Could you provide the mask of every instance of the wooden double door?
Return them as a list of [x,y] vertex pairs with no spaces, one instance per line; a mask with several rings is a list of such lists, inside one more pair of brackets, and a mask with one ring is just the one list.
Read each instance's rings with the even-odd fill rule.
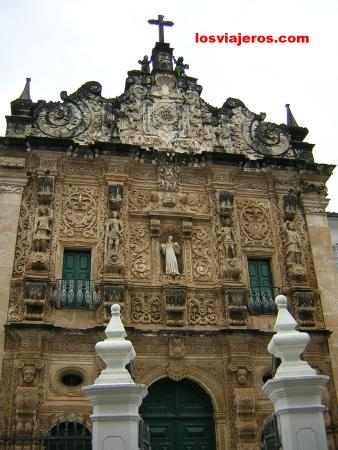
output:
[[215,435],[212,404],[209,397],[204,390],[200,388],[197,384],[185,379],[179,382],[168,379],[162,379],[150,386],[148,390],[149,393],[143,402],[140,412],[145,422],[150,428],[152,450],[215,450]]

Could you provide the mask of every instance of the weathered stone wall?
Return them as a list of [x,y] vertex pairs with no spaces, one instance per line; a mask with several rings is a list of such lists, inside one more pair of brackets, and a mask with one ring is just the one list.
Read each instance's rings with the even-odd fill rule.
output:
[[[48,153],[34,150],[27,157],[29,180],[22,197],[11,285],[4,367],[5,427],[10,432],[47,430],[58,420],[69,417],[77,411],[83,423],[89,420],[89,405],[78,388],[66,388],[61,381],[63,373],[74,371],[82,376],[84,385],[92,383],[101,366],[94,354],[94,344],[100,339],[112,303],[120,303],[124,323],[139,355],[133,369],[137,381],[149,383],[166,376],[178,380],[188,377],[200,384],[210,394],[214,407],[218,449],[257,449],[263,422],[271,412],[271,405],[261,392],[262,379],[271,372],[271,358],[266,349],[274,321],[273,312],[262,315],[250,311],[250,291],[247,259],[251,257],[269,258],[271,265],[274,285],[287,293],[293,313],[303,328],[311,331],[313,338],[309,355],[319,369],[330,376],[331,370],[320,298],[329,299],[328,285],[320,263],[325,256],[314,244],[319,235],[317,225],[302,207],[304,178],[312,176],[292,169],[273,168],[266,170],[231,164],[207,163],[198,156],[183,164],[179,157],[159,157],[152,161],[142,160],[139,155],[126,157],[102,155],[92,160],[55,151]],[[63,251],[70,248],[90,250],[92,288],[101,302],[83,310],[62,308],[57,280],[62,278]],[[170,235],[175,244],[178,273],[166,272],[165,250]],[[313,193],[310,198],[318,206],[324,201],[321,193]],[[335,408],[331,403],[331,423],[336,424]],[[334,404],[335,396],[332,385],[328,399]],[[25,400],[29,393],[32,402]]]

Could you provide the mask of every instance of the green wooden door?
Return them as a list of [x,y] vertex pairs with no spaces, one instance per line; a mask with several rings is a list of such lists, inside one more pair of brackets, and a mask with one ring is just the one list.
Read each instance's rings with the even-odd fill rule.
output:
[[63,276],[61,281],[62,297],[62,306],[72,308],[87,307],[91,304],[91,300],[93,292],[90,280],[91,255],[89,251],[81,251],[65,250],[63,264]]
[[212,405],[209,396],[197,385],[187,380],[176,382],[168,379],[164,379],[155,383],[149,388],[149,392],[143,403],[140,411],[145,423],[149,425],[151,436],[151,444],[152,450],[215,450],[215,437]]
[[270,264],[270,260],[266,259],[257,259],[248,259],[248,265],[250,281],[251,299],[251,311],[259,313],[270,313],[275,311],[273,285],[272,276]]

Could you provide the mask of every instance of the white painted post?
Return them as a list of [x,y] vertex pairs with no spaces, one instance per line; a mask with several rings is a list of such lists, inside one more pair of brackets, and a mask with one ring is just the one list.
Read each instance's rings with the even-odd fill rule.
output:
[[106,364],[106,368],[101,373],[93,385],[85,387],[84,391],[91,401],[93,408],[93,413],[91,417],[93,424],[93,450],[135,450],[139,449],[138,442],[139,408],[142,400],[147,393],[146,385],[135,384],[125,366],[136,356],[132,343],[125,339],[126,333],[120,318],[120,306],[116,304],[111,307],[112,316],[105,332],[107,338],[103,341],[97,343],[95,347],[96,351]]
[[310,339],[309,333],[296,331],[297,323],[287,309],[287,298],[280,294],[276,299],[278,314],[274,329],[277,333],[272,338],[268,346],[268,351],[276,357],[281,359],[281,363],[276,372],[275,376],[264,384],[263,389],[273,403],[278,423],[283,450],[327,450],[327,440],[323,414],[324,408],[321,401],[321,393],[328,381],[329,377],[317,374],[306,361],[300,359],[300,356],[304,351]]

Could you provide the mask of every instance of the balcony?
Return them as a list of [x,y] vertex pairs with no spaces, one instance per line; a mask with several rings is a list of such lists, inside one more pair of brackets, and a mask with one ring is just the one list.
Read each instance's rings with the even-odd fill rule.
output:
[[52,293],[52,301],[57,308],[82,309],[96,309],[101,302],[101,299],[98,292],[98,288],[93,280],[72,280],[58,279]]
[[275,303],[275,298],[279,293],[280,289],[277,287],[251,287],[249,296],[248,309],[251,314],[273,314],[277,312],[277,309]]

